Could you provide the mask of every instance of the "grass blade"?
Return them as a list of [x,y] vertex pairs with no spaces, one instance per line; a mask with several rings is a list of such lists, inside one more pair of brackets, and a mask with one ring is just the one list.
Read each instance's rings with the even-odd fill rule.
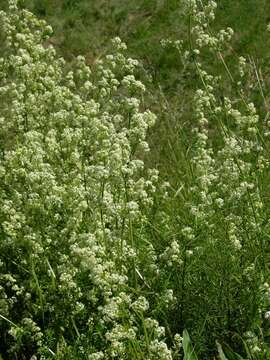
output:
[[195,352],[192,344],[191,341],[190,337],[186,329],[185,331],[184,329],[183,334],[183,344],[184,356],[184,360],[198,360],[198,358]]

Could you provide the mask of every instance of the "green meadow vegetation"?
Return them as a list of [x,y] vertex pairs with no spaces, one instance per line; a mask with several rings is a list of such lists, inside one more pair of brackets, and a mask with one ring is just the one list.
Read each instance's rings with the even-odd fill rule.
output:
[[269,71],[270,5],[269,1],[193,0],[92,0],[44,0],[0,1],[0,272],[0,360],[270,360],[270,154]]

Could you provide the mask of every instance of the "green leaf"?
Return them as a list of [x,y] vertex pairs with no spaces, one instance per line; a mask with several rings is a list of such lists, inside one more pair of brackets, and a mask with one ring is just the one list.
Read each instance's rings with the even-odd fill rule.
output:
[[219,344],[221,343],[216,342],[219,356],[220,358],[220,360],[228,360],[224,353],[221,345]]
[[[220,358],[220,360],[246,360],[243,357],[233,351],[228,345],[224,344],[223,345],[223,349],[222,349],[220,344],[217,341],[218,350]],[[222,358],[219,351],[221,350],[223,355],[224,356],[226,357],[223,358]],[[224,352],[223,350],[224,348]],[[226,354],[226,356],[224,355]]]
[[192,345],[190,337],[186,329],[185,331],[184,329],[183,334],[183,344],[184,356],[184,360],[198,360],[198,358],[196,354]]

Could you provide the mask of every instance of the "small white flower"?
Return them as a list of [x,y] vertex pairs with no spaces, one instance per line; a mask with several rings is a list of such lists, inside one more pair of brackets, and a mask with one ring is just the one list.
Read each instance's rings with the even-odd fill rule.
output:
[[264,316],[266,320],[270,320],[270,311],[267,311]]

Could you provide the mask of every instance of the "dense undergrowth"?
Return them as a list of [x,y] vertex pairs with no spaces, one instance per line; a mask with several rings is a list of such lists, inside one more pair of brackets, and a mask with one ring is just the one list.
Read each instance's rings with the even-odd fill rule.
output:
[[[269,258],[269,126],[268,101],[262,76],[253,60],[235,56],[230,62],[225,59],[233,36],[233,29],[217,30],[212,25],[215,18],[216,3],[187,0],[182,3],[181,11],[186,29],[186,36],[181,39],[164,39],[160,51],[173,52],[179,59],[179,69],[186,97],[184,102],[179,93],[178,112],[171,108],[164,89],[160,88],[160,107],[151,98],[149,76],[136,60],[129,57],[126,46],[117,36],[112,42],[112,52],[101,57],[89,66],[85,57],[79,56],[70,64],[58,55],[51,42],[52,28],[28,11],[18,7],[15,0],[10,0],[8,10],[0,12],[2,55],[0,61],[0,188],[0,326],[1,334],[0,353],[3,360],[18,359],[128,359],[153,360],[190,359],[270,359],[269,330],[270,309]],[[167,130],[167,141],[163,151],[174,177],[165,182],[153,165],[147,134],[155,122]],[[189,119],[179,128],[174,126],[188,106]],[[184,87],[184,78],[192,75],[192,80]],[[151,104],[155,115],[148,108]]]

